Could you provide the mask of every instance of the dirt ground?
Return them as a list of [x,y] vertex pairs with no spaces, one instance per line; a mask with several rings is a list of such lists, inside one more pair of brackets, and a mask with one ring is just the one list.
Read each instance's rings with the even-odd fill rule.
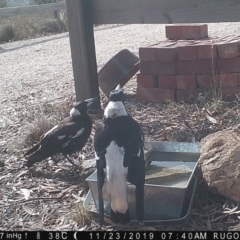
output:
[[[21,168],[25,160],[22,156],[25,150],[38,139],[40,133],[47,129],[67,115],[75,99],[74,86],[68,33],[61,34],[7,43],[0,45],[0,184],[0,230],[99,230],[97,216],[88,214],[82,206],[86,193],[80,180],[79,173],[64,159],[56,165],[50,159],[34,165],[31,169]],[[202,96],[192,104],[180,103],[154,104],[135,101],[136,85],[136,78],[134,77],[123,87],[126,94],[126,106],[128,111],[141,125],[145,135],[146,141],[178,141],[197,142],[210,133],[227,128],[239,123],[239,101],[231,102],[218,101]],[[147,226],[145,230],[239,230],[239,204],[223,197],[209,193],[200,181],[188,223],[179,225],[165,226],[159,224]],[[125,47],[138,55],[138,47],[155,43],[165,38],[164,25],[105,25],[95,27],[95,39],[98,70],[102,68],[107,61]],[[209,23],[209,36],[222,36],[238,34],[240,29],[240,23]],[[94,134],[94,128],[90,138],[83,151],[74,160],[78,164],[93,153],[92,143]],[[206,109],[218,120],[218,124],[211,122],[206,116]],[[101,119],[101,113],[91,113],[95,125]],[[106,230],[122,229],[122,227],[110,224],[102,228]],[[106,99],[101,92],[102,107],[106,107]],[[140,229],[138,227],[128,225],[127,229]]]

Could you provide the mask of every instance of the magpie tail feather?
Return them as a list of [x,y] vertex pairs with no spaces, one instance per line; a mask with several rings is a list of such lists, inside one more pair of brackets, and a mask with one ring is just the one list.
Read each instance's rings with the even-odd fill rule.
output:
[[34,145],[31,149],[29,149],[23,156],[25,157],[31,154],[36,151],[39,147],[39,144]]
[[48,157],[49,157],[49,154],[45,152],[40,149],[27,156],[26,159],[27,159],[26,166],[29,167],[30,167],[37,162],[39,162],[43,160]]

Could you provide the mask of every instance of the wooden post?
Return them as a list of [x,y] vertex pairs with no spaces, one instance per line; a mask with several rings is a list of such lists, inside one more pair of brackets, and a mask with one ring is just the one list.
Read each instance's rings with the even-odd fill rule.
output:
[[[98,77],[96,59],[95,51],[95,47],[92,16],[91,9],[91,1],[87,0],[66,0],[66,5],[68,22],[70,42],[72,59],[72,64],[73,68],[76,97],[77,101],[83,100],[92,97],[99,97],[99,92]],[[100,101],[93,107],[100,110]]]

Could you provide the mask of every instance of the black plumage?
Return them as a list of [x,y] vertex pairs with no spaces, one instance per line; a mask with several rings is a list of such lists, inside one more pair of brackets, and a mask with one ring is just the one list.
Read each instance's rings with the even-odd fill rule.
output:
[[106,187],[111,199],[111,220],[116,223],[120,223],[125,224],[131,220],[127,200],[126,181],[127,181],[136,186],[135,196],[136,200],[136,215],[139,221],[142,222],[144,215],[144,194],[145,172],[144,149],[144,139],[143,134],[139,125],[127,112],[125,108],[123,99],[124,97],[122,89],[118,88],[112,91],[109,96],[109,102],[104,112],[104,117],[101,123],[96,126],[94,141],[95,153],[96,155],[99,198],[99,205],[100,223],[102,226],[104,210],[103,208],[102,189],[105,179],[106,181]]
[[90,135],[92,127],[92,121],[87,112],[87,107],[97,100],[96,98],[91,98],[77,103],[76,103],[70,112],[70,116],[64,119],[57,125],[50,130],[48,132],[41,136],[40,141],[25,153],[24,155],[27,160],[26,165],[28,167],[32,166],[32,165],[58,153],[62,153],[73,165],[75,165],[68,156],[82,149],[87,141]]

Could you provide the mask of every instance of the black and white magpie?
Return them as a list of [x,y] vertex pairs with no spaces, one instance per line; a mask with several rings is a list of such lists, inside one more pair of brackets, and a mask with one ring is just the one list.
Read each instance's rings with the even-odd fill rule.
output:
[[115,90],[111,91],[109,95],[109,101],[107,106],[104,111],[104,116],[101,123],[96,126],[94,141],[97,171],[100,225],[103,225],[104,214],[104,210],[102,192],[103,185],[106,178],[106,188],[111,200],[111,220],[115,223],[125,224],[131,221],[127,196],[127,181],[136,186],[135,192],[136,206],[136,217],[141,222],[143,221],[144,213],[144,195],[145,173],[144,148],[144,138],[143,133],[139,125],[126,111],[124,103],[124,92],[118,85]]
[[39,162],[45,159],[58,153],[62,153],[72,164],[76,166],[70,159],[68,156],[78,151],[81,151],[88,139],[90,135],[92,127],[92,121],[87,112],[88,106],[89,106],[98,99],[96,98],[92,98],[76,103],[70,112],[70,116],[62,120],[59,124],[55,126],[46,133],[42,135],[39,142],[24,154],[27,160],[26,165],[28,167],[32,166],[34,163]]

